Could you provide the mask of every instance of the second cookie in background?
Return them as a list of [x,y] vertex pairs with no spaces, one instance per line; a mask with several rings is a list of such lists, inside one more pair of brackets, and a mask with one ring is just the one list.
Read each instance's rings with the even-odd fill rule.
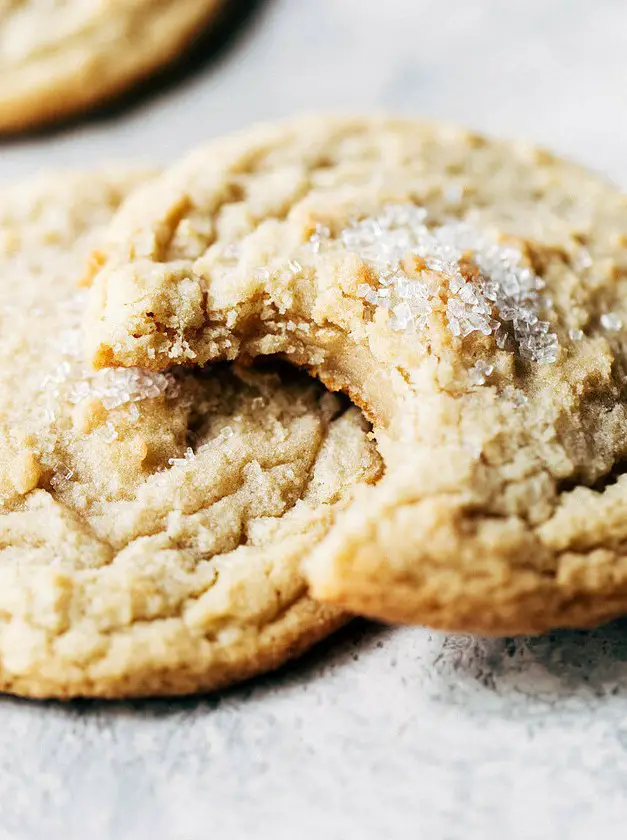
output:
[[175,59],[194,41],[220,10],[225,0],[118,0],[111,2],[68,0],[62,3],[16,2],[0,3],[0,134],[33,129],[74,116],[109,100],[122,93]]

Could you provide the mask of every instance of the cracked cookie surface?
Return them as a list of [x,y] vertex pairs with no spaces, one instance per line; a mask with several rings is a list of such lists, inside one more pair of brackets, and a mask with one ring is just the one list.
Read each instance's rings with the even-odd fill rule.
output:
[[87,338],[97,365],[141,365],[160,371],[176,365],[277,354],[317,375],[331,390],[344,390],[371,420],[387,470],[381,482],[360,490],[305,564],[314,597],[378,618],[490,633],[534,632],[557,626],[589,626],[627,610],[627,476],[623,475],[627,443],[626,369],[627,325],[627,199],[603,179],[537,148],[488,140],[456,129],[400,120],[314,118],[254,129],[209,145],[159,177],[123,207],[109,229],[106,247],[94,254],[85,279],[95,278]]
[[121,199],[146,177],[114,172],[107,174],[60,175],[9,188],[0,192],[0,511],[0,690],[35,696],[128,696],[203,691],[273,668],[302,651],[340,625],[346,616],[339,608],[316,604],[308,597],[299,562],[324,535],[358,483],[377,480],[382,464],[361,413],[302,374],[222,366],[205,372],[177,371],[165,375],[139,369],[93,371],[82,359],[81,326],[86,291],[77,286],[81,267]]
[[69,117],[120,93],[174,59],[197,35],[199,30],[216,13],[220,0],[119,0],[111,3],[100,0],[54,0],[45,4],[34,0],[0,0],[0,131],[8,132],[34,128],[45,123]]

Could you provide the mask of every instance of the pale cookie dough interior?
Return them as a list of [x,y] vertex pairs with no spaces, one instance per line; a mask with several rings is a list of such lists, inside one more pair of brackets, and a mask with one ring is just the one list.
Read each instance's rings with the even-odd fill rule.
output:
[[0,195],[0,581],[0,690],[37,696],[115,696],[189,692],[212,688],[272,668],[309,647],[346,620],[337,607],[316,604],[308,597],[299,562],[324,535],[358,483],[377,480],[382,464],[360,412],[302,374],[239,370],[226,365],[201,373],[184,371],[162,374],[140,369],[91,371],[82,359],[80,327],[86,293],[75,285],[81,266],[122,197],[140,181],[140,176],[88,174],[50,178],[4,190]]
[[0,0],[0,131],[13,131],[36,127],[47,122],[70,116],[120,92],[176,57],[199,32],[219,6],[220,0],[73,0]]
[[372,421],[387,473],[376,486],[362,488],[305,565],[314,597],[379,618],[491,633],[532,632],[555,626],[594,624],[627,610],[627,478],[622,474],[626,450],[627,200],[602,179],[541,150],[486,140],[462,131],[404,121],[315,119],[255,129],[206,147],[138,192],[120,211],[109,230],[107,245],[93,256],[86,279],[95,278],[87,338],[97,365],[142,365],[153,370],[276,353],[311,371],[332,389],[344,390]]

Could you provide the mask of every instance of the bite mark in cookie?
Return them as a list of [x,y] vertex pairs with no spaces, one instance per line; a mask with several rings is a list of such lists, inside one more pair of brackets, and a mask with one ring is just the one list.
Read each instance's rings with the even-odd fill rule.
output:
[[387,473],[374,487],[362,488],[305,565],[315,597],[380,618],[495,633],[539,631],[554,626],[586,626],[623,612],[627,606],[627,532],[621,524],[627,493],[621,464],[627,453],[625,325],[627,321],[627,199],[600,178],[537,149],[496,142],[461,131],[405,121],[319,119],[263,127],[209,146],[165,174],[124,207],[112,225],[104,266],[95,278],[88,340],[96,363],[165,369],[172,365],[202,365],[216,360],[279,355],[319,377],[331,390],[344,390],[372,421]]

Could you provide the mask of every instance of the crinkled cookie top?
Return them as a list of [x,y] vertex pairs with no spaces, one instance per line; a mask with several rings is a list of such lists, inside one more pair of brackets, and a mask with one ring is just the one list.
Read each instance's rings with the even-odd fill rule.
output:
[[534,147],[492,141],[461,130],[403,120],[313,118],[257,128],[208,145],[137,192],[115,217],[103,248],[93,254],[85,279],[94,281],[88,326],[89,353],[98,365],[143,366],[158,372],[220,360],[278,354],[317,375],[329,388],[345,391],[371,420],[387,470],[381,483],[359,491],[307,565],[316,597],[382,618],[491,632],[524,632],[559,625],[592,623],[624,611],[627,604],[626,526],[627,482],[621,474],[626,451],[627,199],[599,177]]

